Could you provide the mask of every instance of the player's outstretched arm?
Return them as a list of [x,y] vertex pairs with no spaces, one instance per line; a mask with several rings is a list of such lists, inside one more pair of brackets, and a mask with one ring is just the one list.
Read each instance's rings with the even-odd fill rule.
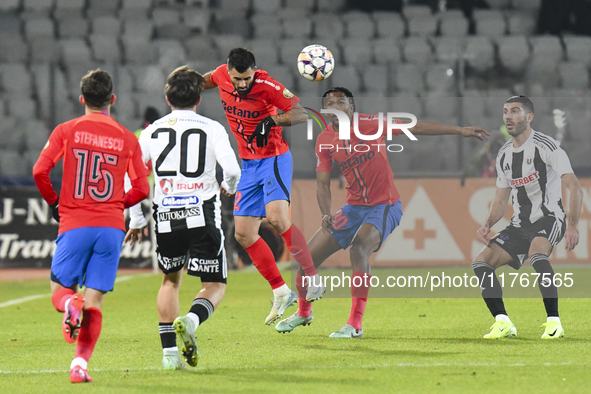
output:
[[206,79],[205,80],[204,89],[211,89],[217,87],[217,85],[211,81],[211,75],[213,71],[211,71],[202,76]]
[[561,180],[570,192],[569,206],[568,223],[564,238],[565,238],[565,247],[568,251],[573,250],[579,241],[578,225],[582,204],[583,193],[579,182],[574,173],[562,174]]
[[491,227],[499,221],[503,216],[506,210],[507,204],[510,196],[511,188],[497,188],[494,200],[492,202],[488,216],[485,222],[481,228],[477,232],[477,239],[486,245],[489,245],[490,239],[488,236]]
[[319,206],[322,216],[322,228],[325,233],[330,233],[330,229],[334,229],[333,221],[334,223],[334,218],[331,212],[331,201],[330,178],[330,172],[317,172],[317,198]]
[[408,130],[417,135],[460,135],[464,137],[474,137],[483,141],[489,138],[490,133],[479,127],[469,126],[471,127],[463,127],[447,125],[429,121],[418,121],[416,125]]
[[289,111],[276,115],[271,116],[275,122],[276,126],[289,126],[301,123],[306,122],[308,117],[307,116],[306,111],[299,103]]

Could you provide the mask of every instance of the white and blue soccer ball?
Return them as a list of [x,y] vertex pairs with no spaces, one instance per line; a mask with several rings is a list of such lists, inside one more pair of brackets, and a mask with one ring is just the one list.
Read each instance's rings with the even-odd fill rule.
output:
[[320,81],[329,77],[334,69],[334,58],[330,50],[321,45],[315,44],[306,47],[299,53],[297,64],[299,73],[308,80],[313,81]]

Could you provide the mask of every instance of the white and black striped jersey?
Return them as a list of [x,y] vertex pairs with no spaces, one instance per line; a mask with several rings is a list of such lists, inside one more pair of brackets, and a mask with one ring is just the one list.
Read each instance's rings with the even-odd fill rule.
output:
[[512,139],[506,143],[499,151],[496,160],[497,180],[496,184],[498,188],[511,188],[512,203],[514,212],[510,223],[517,228],[533,223],[544,216],[553,216],[564,221],[565,215],[562,204],[562,192],[561,175],[573,172],[568,156],[553,138],[532,129],[530,136],[522,146],[515,148]]
[[[218,122],[200,115],[190,110],[176,110],[156,121],[142,131],[139,140],[145,163],[151,161],[155,179],[153,203],[158,232],[164,233],[179,229],[205,226],[204,202],[214,202],[216,228],[221,226],[220,204],[219,195],[220,187],[216,178],[216,162],[220,163],[224,172],[224,180],[221,185],[230,193],[235,192],[240,175],[240,170],[225,128]],[[137,211],[132,211],[133,228],[138,228]]]

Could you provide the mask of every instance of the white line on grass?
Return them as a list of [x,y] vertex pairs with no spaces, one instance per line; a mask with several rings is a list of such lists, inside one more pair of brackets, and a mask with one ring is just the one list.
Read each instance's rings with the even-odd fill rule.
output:
[[[512,363],[508,364],[492,363],[435,363],[431,364],[417,363],[390,363],[374,364],[356,365],[355,368],[380,368],[405,367],[420,368],[443,367],[531,367],[538,366],[545,367],[568,366],[587,366],[591,363],[573,363],[565,362],[563,363],[533,363],[529,364],[523,363]],[[264,369],[266,370],[294,368],[294,366],[279,367],[277,366],[214,366],[210,367],[198,367],[193,370],[216,370],[220,369],[239,370],[246,370],[251,369],[255,370]],[[40,370],[18,371],[12,371],[0,370],[0,374],[42,374],[65,373],[70,371],[62,368],[61,370]],[[120,368],[92,369],[92,372],[120,372],[137,371],[160,370],[160,367],[147,367],[143,368]],[[299,369],[322,369],[345,368],[350,368],[352,365],[306,365],[296,367]]]
[[[0,303],[0,308],[14,305],[19,304],[33,300],[37,299],[51,296],[51,293],[47,293],[45,294],[41,294],[24,297]],[[137,276],[145,276],[151,274],[142,274],[140,275],[126,275],[116,278],[116,283],[126,281],[131,279]]]

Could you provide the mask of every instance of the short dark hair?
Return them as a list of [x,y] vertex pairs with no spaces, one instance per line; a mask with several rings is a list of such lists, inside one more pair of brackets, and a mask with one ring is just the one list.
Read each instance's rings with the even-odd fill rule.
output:
[[323,101],[323,107],[324,105],[324,100],[329,94],[334,93],[343,93],[348,99],[349,97],[349,102],[354,105],[355,104],[354,99],[354,97],[351,91],[344,87],[340,87],[336,86],[338,87],[333,87],[328,90],[324,93],[322,97]]
[[521,103],[524,110],[528,113],[534,113],[534,106],[532,101],[527,97],[523,95],[516,95],[507,99],[505,103]]
[[88,72],[82,79],[80,84],[81,92],[88,107],[98,109],[105,109],[110,103],[113,92],[113,83],[109,74],[105,71],[98,69]]
[[164,92],[171,106],[178,108],[191,108],[196,105],[200,98],[200,94],[204,87],[205,81],[202,75],[186,66],[177,67],[168,77]]
[[256,63],[254,55],[250,50],[243,48],[235,48],[230,51],[227,62],[228,66],[228,69],[234,69],[240,73],[245,73],[249,68],[256,69]]

